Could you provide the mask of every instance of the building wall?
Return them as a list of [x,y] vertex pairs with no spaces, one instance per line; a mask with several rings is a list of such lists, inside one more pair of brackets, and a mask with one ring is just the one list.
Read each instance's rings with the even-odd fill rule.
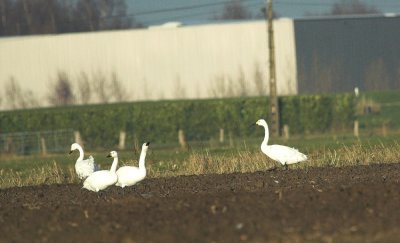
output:
[[367,16],[365,17],[322,18],[316,19],[302,19],[294,21],[294,27],[296,43],[299,93],[305,93],[351,91],[357,86],[362,90],[371,90],[400,88],[400,50],[399,46],[400,40],[400,16],[389,17],[381,16]]
[[[55,80],[58,70],[68,73],[73,82],[80,73],[84,72],[92,78],[99,73],[110,76],[112,72],[116,73],[125,86],[129,94],[129,100],[136,100],[188,98],[205,98],[214,96],[219,82],[225,78],[226,88],[230,79],[236,88],[238,81],[241,71],[246,79],[246,86],[255,94],[254,75],[257,64],[263,75],[265,87],[269,87],[266,82],[268,61],[266,25],[264,21],[252,21],[232,23],[203,25],[172,28],[162,28],[55,35],[6,38],[0,39],[0,88],[13,76],[24,88],[32,90],[36,96],[42,99],[42,104],[46,103],[46,95],[49,90],[49,84]],[[297,94],[294,36],[292,19],[275,20],[275,29],[278,93],[283,94]]]

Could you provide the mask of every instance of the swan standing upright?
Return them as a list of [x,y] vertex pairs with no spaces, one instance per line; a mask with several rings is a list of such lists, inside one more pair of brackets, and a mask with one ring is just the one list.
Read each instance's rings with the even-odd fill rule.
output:
[[106,157],[114,157],[113,162],[111,167],[110,170],[105,170],[97,171],[92,174],[85,180],[82,187],[88,190],[97,192],[101,190],[105,189],[109,186],[114,185],[118,180],[116,172],[116,170],[118,163],[118,155],[116,151],[111,151],[109,155]]
[[83,148],[77,143],[73,143],[70,150],[69,154],[73,153],[76,150],[80,151],[79,152],[79,156],[75,164],[75,169],[77,174],[80,179],[85,179],[95,171],[99,168],[98,167],[95,163],[94,158],[90,155],[88,159],[84,160],[84,155]]
[[292,164],[304,161],[307,159],[307,156],[300,152],[296,149],[281,145],[269,145],[267,144],[269,139],[269,131],[267,123],[264,119],[261,119],[256,122],[257,125],[262,126],[264,127],[265,131],[265,136],[263,141],[261,145],[261,148],[262,152],[272,159],[279,162],[283,165],[284,165],[287,170],[287,164]]
[[119,186],[123,188],[126,186],[131,186],[144,179],[146,176],[145,159],[148,148],[150,143],[149,142],[142,144],[142,148],[139,160],[139,167],[129,166],[124,166],[119,168],[116,173],[118,177],[118,181],[115,186]]

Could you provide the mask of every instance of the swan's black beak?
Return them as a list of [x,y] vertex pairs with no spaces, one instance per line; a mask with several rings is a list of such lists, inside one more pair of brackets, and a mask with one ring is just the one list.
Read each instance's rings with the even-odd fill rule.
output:
[[105,157],[112,157],[111,154],[109,154]]
[[70,149],[69,154],[72,154],[73,152],[73,150],[71,150]]
[[150,142],[148,142],[147,141],[146,146],[149,146]]

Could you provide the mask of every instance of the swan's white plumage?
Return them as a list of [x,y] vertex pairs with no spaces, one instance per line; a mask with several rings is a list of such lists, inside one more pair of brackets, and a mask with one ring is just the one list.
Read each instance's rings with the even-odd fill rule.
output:
[[267,122],[263,119],[261,119],[256,122],[257,125],[262,126],[265,128],[265,135],[264,140],[261,145],[261,148],[262,152],[272,159],[276,161],[277,161],[283,165],[293,164],[307,160],[307,156],[297,150],[298,149],[288,147],[283,145],[268,145],[269,136],[269,132]]
[[70,153],[71,153],[76,150],[80,151],[79,152],[79,156],[75,164],[75,169],[77,174],[80,179],[85,179],[95,171],[99,168],[98,167],[95,163],[93,156],[89,156],[89,158],[85,160],[82,158],[84,158],[84,154],[83,149],[79,144],[75,143],[74,142],[71,146]]
[[139,167],[129,166],[124,166],[119,168],[116,173],[118,177],[118,181],[115,186],[119,186],[123,188],[126,186],[130,186],[134,185],[145,178],[146,176],[145,159],[149,144],[149,142],[142,145],[142,149],[139,160]]
[[97,171],[93,173],[85,180],[82,187],[88,190],[97,192],[106,188],[116,183],[118,179],[116,174],[116,170],[118,163],[118,156],[116,151],[111,151],[109,156],[107,157],[113,157],[114,159],[110,170],[105,170]]

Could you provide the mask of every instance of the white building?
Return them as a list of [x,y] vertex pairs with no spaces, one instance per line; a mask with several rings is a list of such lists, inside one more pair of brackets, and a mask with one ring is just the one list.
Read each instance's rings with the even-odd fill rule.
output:
[[[26,90],[31,90],[37,98],[41,100],[41,105],[46,105],[50,84],[55,83],[58,71],[66,72],[76,89],[80,74],[84,73],[95,83],[102,76],[110,79],[114,72],[125,88],[129,100],[143,100],[189,98],[205,98],[219,96],[268,94],[268,74],[267,26],[264,20],[228,23],[187,26],[176,24],[146,29],[36,36],[0,38],[0,91],[3,97],[5,84],[13,77]],[[352,91],[357,85],[361,90],[375,88],[393,88],[399,82],[396,75],[400,75],[400,31],[400,16],[369,16],[367,17],[355,17],[312,19],[279,19],[274,21],[278,94],[282,95],[312,92]],[[384,79],[373,81],[378,77],[382,77],[384,72]],[[96,91],[92,90],[92,97],[96,97]],[[3,99],[2,109],[7,108]]]
[[[216,93],[227,93],[229,80],[239,89],[239,78],[242,74],[246,81],[252,80],[257,66],[262,72],[264,79],[267,62],[266,22],[260,21],[244,22],[175,27],[165,27],[135,30],[111,31],[102,32],[4,38],[0,39],[0,88],[12,77],[25,88],[33,91],[36,96],[44,98],[49,91],[49,84],[55,80],[59,70],[68,73],[73,84],[82,71],[90,76],[93,81],[100,73],[109,78],[114,71],[129,93],[129,100],[167,99],[182,98],[201,98],[214,97]],[[277,77],[291,82],[281,83],[278,88],[281,94],[293,94],[297,92],[293,35],[293,21],[288,19],[275,21],[277,45]],[[252,81],[248,86],[255,89]],[[220,83],[225,80],[225,87]]]

